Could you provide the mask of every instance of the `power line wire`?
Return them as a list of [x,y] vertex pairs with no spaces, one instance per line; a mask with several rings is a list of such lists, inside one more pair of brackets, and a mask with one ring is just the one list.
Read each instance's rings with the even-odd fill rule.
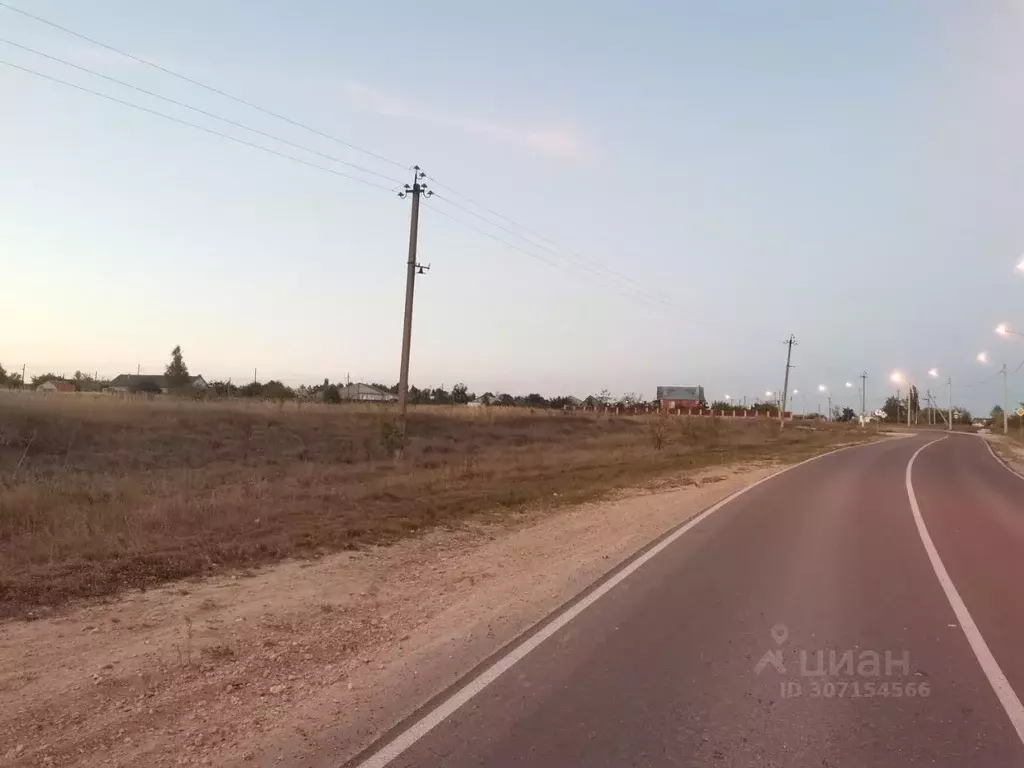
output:
[[475,217],[496,228],[547,252],[560,259],[570,262],[575,266],[605,279],[624,281],[633,285],[624,285],[620,283],[620,287],[630,291],[650,301],[656,302],[670,308],[676,308],[674,304],[664,297],[641,286],[630,279],[613,271],[590,264],[578,258],[566,256],[558,251],[527,238],[511,229],[463,206],[443,196],[434,194],[433,199],[441,201]]
[[382,155],[363,148],[349,142],[278,113],[218,88],[176,72],[168,68],[119,49],[5,2],[0,1],[0,7],[4,8],[125,57],[201,88],[294,126],[328,139],[356,151],[403,169],[408,170],[409,166]]
[[[579,275],[564,264],[550,259],[522,248],[501,238],[486,230],[469,223],[452,215],[430,203],[423,202],[424,206],[430,208],[433,212],[454,222],[468,229],[483,235],[505,246],[554,268],[564,271],[572,275]],[[603,287],[611,289],[616,293],[624,298],[638,300],[653,308],[654,306],[642,296],[615,291],[612,286],[604,285]]]
[[221,122],[324,158],[397,184],[403,184],[401,180],[392,177],[277,136],[232,120],[194,106],[154,92],[124,81],[20,44],[4,38],[0,38],[1,42],[116,84],[217,120]]
[[[670,299],[665,295],[652,291],[630,277],[596,264],[592,264],[580,255],[572,252],[556,243],[553,239],[525,226],[445,184],[439,182],[433,177],[428,177],[434,182],[434,186],[447,190],[458,197],[523,231],[542,242],[537,242],[490,220],[476,212],[470,210],[443,196],[436,197],[519,238],[545,250],[561,258],[567,258],[575,262],[582,268],[601,271],[607,275],[628,283],[636,288],[662,301]],[[563,252],[571,254],[567,257]]]
[[[225,91],[115,47],[0,0],[0,8],[4,8],[162,72],[226,98],[380,160],[404,169],[409,167],[384,156],[362,148]],[[12,42],[4,40],[9,44],[146,94],[189,109],[234,126],[349,166],[396,183],[402,183],[390,177],[253,128],[147,90]],[[556,245],[552,240],[520,224],[447,185],[439,184],[454,194],[545,242],[536,243],[515,232],[484,218],[487,223],[528,242],[532,245],[547,250],[560,258],[567,258],[562,254],[551,249],[550,245]],[[590,265],[575,255],[575,262],[582,268],[594,272],[601,272],[612,278],[634,286],[633,290],[642,291],[652,300],[669,305],[664,296],[650,290],[628,277],[599,266]],[[471,215],[480,215],[463,207],[455,205]]]
[[394,190],[380,184],[296,157],[246,140],[139,105],[31,69],[0,59],[0,64],[107,100],[125,106],[186,126],[250,147],[261,150],[270,154],[379,189],[390,192]]

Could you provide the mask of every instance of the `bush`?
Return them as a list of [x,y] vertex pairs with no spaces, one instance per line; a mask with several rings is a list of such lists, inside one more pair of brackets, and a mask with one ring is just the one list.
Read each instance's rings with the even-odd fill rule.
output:
[[648,435],[654,449],[659,451],[663,449],[668,441],[670,427],[668,414],[660,410],[656,417],[649,421],[647,427]]

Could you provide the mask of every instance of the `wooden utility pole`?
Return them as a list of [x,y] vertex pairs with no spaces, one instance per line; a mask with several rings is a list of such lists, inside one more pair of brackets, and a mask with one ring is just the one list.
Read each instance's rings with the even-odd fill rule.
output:
[[784,380],[784,385],[780,402],[780,429],[784,424],[784,414],[786,410],[788,391],[788,382],[790,370],[792,368],[791,361],[792,347],[797,343],[795,337],[791,334],[789,338],[783,342],[788,347],[787,352],[787,359]]
[[862,425],[866,426],[866,384],[867,374],[865,370],[860,377],[862,381],[861,390],[861,407]]
[[417,273],[422,274],[431,268],[417,263],[418,227],[420,200],[421,195],[429,198],[433,194],[422,181],[426,175],[418,166],[414,166],[414,182],[410,187],[407,183],[399,194],[401,198],[411,196],[411,210],[406,289],[398,400],[399,400],[399,428],[403,446],[406,435],[409,369],[415,278]]
[[1004,417],[1003,422],[1003,431],[1004,435],[1008,434],[1008,393],[1007,377],[1008,377],[1006,364],[1004,363],[1001,370],[1001,373],[1003,377],[1003,413]]

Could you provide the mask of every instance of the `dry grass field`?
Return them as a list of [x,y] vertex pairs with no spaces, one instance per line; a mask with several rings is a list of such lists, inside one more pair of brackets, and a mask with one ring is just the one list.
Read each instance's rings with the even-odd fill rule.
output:
[[822,424],[780,430],[773,421],[571,414],[523,409],[412,408],[409,441],[402,460],[392,458],[397,434],[393,412],[381,407],[130,399],[0,393],[0,616],[19,616],[75,598],[106,596],[127,588],[147,588],[168,580],[254,566],[292,556],[307,557],[368,544],[387,543],[432,526],[457,524],[468,517],[504,514],[547,504],[577,502],[670,472],[750,459],[798,459],[835,444],[870,437],[856,428]]

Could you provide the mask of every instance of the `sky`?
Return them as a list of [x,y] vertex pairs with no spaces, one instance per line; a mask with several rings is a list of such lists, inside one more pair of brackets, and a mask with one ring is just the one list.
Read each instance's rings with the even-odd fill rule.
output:
[[[952,377],[954,401],[978,412],[1003,399],[998,366],[1008,363],[1011,404],[1024,398],[1024,338],[1000,339],[991,330],[1001,321],[1024,328],[1024,274],[1013,269],[1024,251],[1024,45],[1024,5],[1008,0],[861,0],[857,3],[736,0],[725,2],[353,2],[234,0],[139,3],[132,0],[10,0],[23,10],[319,130],[314,134],[0,6],[0,59],[313,163],[317,169],[0,64],[0,306],[0,361],[8,370],[160,373],[177,344],[192,372],[209,379],[279,379],[294,385],[324,380],[398,381],[410,203],[394,194],[418,163],[436,193],[421,210],[419,260],[432,268],[416,282],[411,381],[419,387],[466,383],[472,391],[587,395],[603,389],[651,398],[657,385],[703,385],[709,397],[754,398],[782,388],[787,336],[796,335],[790,384],[798,411],[825,405],[820,385],[849,405],[866,370],[868,408],[880,406],[896,369],[945,398],[944,376]],[[285,144],[16,48],[14,42],[290,142]]]

